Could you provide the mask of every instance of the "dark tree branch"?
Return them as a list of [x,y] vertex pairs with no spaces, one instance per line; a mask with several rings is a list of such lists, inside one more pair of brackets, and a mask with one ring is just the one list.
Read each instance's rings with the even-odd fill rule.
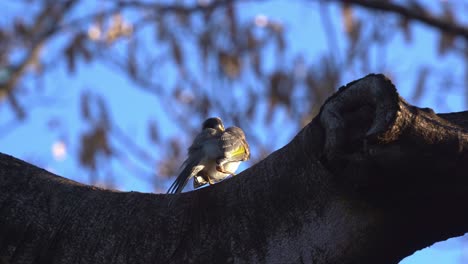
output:
[[422,12],[419,10],[411,9],[405,6],[388,1],[370,0],[331,0],[334,1],[351,4],[361,6],[365,8],[392,13],[399,15],[404,18],[410,20],[418,21],[431,27],[436,28],[445,33],[449,34],[453,34],[455,36],[459,36],[468,41],[468,27],[463,25],[457,24],[441,17],[437,17],[431,14],[426,12]]
[[430,110],[413,107],[399,97],[394,86],[382,75],[369,75],[342,88],[323,105],[319,115],[287,145],[239,175],[216,185],[196,191],[177,195],[160,195],[106,190],[80,184],[63,178],[6,155],[0,155],[0,256],[9,263],[185,263],[192,262],[217,263],[395,263],[417,250],[435,242],[468,232],[468,179],[465,174],[468,169],[468,112],[437,115]]
[[[188,6],[179,4],[168,4],[152,3],[140,1],[132,0],[119,0],[121,1],[116,1],[116,5],[120,7],[120,8],[125,7],[142,8],[152,10],[159,13],[170,12],[174,12],[179,13],[188,14],[201,11],[206,12],[211,11],[219,7],[226,6],[235,2],[235,0],[226,0],[210,1],[206,4],[197,4]],[[237,0],[238,3],[244,0]]]
[[140,9],[144,11],[152,11],[152,16],[172,13],[188,15],[200,12],[211,12],[218,8],[226,6],[235,2],[240,2],[245,0],[223,0],[211,1],[206,4],[198,4],[190,5],[162,3],[157,3],[144,1],[130,0],[113,1],[115,7],[106,10],[93,13],[71,20],[60,27],[65,29],[78,26],[85,22],[88,22],[100,16],[110,16],[121,12],[125,9]]

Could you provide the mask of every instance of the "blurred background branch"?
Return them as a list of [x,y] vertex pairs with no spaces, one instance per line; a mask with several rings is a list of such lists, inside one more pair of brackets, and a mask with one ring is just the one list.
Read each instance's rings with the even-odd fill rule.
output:
[[415,0],[407,1],[407,5],[399,4],[392,1],[359,0],[330,0],[332,1],[359,6],[373,10],[396,14],[400,16],[405,20],[412,20],[417,21],[429,26],[436,28],[445,34],[450,34],[468,39],[468,29],[466,25],[459,24],[459,22],[455,20],[453,9],[451,9],[448,3],[442,6],[443,13],[439,15],[434,14],[428,8],[424,6],[424,2],[420,2]]
[[391,77],[399,89],[416,104],[430,105],[440,111],[454,111],[466,109],[468,98],[468,3],[461,1],[416,1],[324,0],[288,1],[262,0],[185,0],[163,1],[130,0],[113,1],[70,0],[64,1],[29,0],[0,2],[3,17],[0,24],[0,150],[79,181],[121,189],[164,192],[185,158],[186,150],[202,121],[209,116],[221,116],[227,125],[239,125],[245,130],[252,149],[251,165],[286,143],[315,116],[324,100],[342,84],[361,77],[371,72],[382,72]]

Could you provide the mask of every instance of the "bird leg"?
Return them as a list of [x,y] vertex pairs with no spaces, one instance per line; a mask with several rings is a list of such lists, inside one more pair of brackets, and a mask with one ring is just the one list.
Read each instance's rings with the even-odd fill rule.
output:
[[193,184],[194,188],[198,188],[208,183],[203,177],[204,176],[198,176],[198,175],[194,177],[194,179]]
[[235,176],[235,173],[227,170],[225,170],[224,165],[225,164],[229,162],[229,161],[224,158],[226,157],[221,157],[223,158],[218,158],[216,161],[217,164],[216,169],[219,172],[232,175]]
[[229,174],[235,176],[235,173],[224,169],[225,168],[221,165],[217,165],[216,168],[217,171],[222,173]]

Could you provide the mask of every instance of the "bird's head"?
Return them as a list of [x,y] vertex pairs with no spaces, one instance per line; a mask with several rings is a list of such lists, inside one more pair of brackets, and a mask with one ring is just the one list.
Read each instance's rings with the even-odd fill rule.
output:
[[207,129],[205,128],[210,128],[223,132],[225,129],[223,123],[221,119],[217,117],[212,117],[205,120],[202,125],[202,130]]

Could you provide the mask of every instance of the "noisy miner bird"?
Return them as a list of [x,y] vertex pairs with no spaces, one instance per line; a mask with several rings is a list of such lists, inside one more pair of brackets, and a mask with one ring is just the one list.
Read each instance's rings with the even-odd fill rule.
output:
[[250,149],[245,137],[243,130],[235,126],[225,129],[222,120],[216,117],[212,117],[205,120],[202,125],[202,130],[196,137],[188,150],[188,157],[184,162],[180,173],[175,181],[169,188],[168,193],[180,193],[187,183],[190,178],[194,177],[194,189],[209,183],[211,185],[223,180],[230,175],[235,175],[235,172],[242,161],[247,161],[250,157]]

